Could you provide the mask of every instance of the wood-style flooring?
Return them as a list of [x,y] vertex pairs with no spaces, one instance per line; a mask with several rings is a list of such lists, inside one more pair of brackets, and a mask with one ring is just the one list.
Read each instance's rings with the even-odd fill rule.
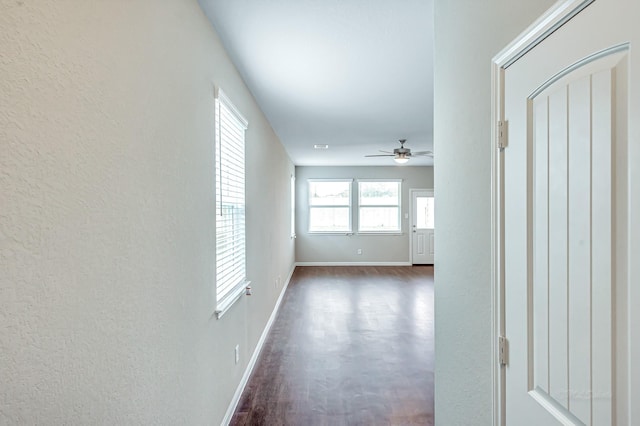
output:
[[433,317],[433,270],[432,266],[368,267],[297,267],[286,292],[279,312],[230,425],[302,425],[368,425],[433,425],[434,352]]

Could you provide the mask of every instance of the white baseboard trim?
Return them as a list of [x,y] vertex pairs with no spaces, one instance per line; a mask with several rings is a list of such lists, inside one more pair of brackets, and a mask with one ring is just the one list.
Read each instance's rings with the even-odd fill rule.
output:
[[228,426],[236,409],[242,395],[261,352],[264,344],[278,312],[285,293],[297,265],[296,266],[295,262],[285,282],[271,314],[267,322],[245,371],[221,423],[221,426]]
[[410,262],[296,262],[295,266],[410,266],[413,264]]

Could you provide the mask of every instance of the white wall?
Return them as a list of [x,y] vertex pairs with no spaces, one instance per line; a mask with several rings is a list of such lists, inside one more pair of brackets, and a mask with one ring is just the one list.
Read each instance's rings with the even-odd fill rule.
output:
[[[404,218],[404,214],[410,212],[409,189],[433,189],[433,167],[392,166],[378,167],[359,166],[355,167],[332,167],[296,166],[296,258],[296,262],[328,263],[408,263],[410,259],[409,242],[410,235],[409,220]],[[355,232],[357,221],[357,202],[356,185],[352,189],[352,195],[354,235],[327,235],[309,234],[308,179],[325,178],[380,179],[402,179],[401,207],[402,211],[402,235],[359,235]],[[362,255],[356,254],[359,247],[363,250]]]
[[[289,177],[294,167],[224,51],[219,40],[195,0],[164,2],[145,0],[126,2],[59,0],[19,1],[0,0],[0,297],[0,424],[219,424],[281,290],[273,285],[278,277],[285,280],[294,263],[294,250],[289,227]],[[254,296],[242,298],[221,320],[214,319],[211,292],[214,281],[214,219],[213,108],[212,82],[221,85],[249,121],[247,165],[248,275],[253,282]],[[242,361],[235,366],[233,349],[239,343]]]
[[436,255],[435,278],[436,334],[435,411],[437,425],[491,425],[491,348],[496,343],[491,341],[490,220],[491,97],[491,58],[549,7],[554,1],[505,1],[435,0],[435,117],[434,151],[438,153],[435,170],[436,206]]

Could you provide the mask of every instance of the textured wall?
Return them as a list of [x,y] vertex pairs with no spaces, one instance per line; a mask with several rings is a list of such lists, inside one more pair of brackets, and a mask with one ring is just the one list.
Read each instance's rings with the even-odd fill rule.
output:
[[[296,166],[296,231],[297,235],[296,250],[296,262],[303,262],[404,262],[409,262],[410,255],[409,250],[409,220],[404,218],[404,214],[410,211],[409,189],[433,189],[433,167],[424,166],[420,167],[402,166],[374,167],[361,166],[353,167],[336,167]],[[355,233],[351,236],[341,235],[313,235],[308,233],[308,180],[312,178],[326,178],[330,179],[341,178],[366,179],[402,179],[402,235],[359,235]],[[353,193],[353,225],[355,231],[357,215],[357,194]],[[362,248],[363,255],[356,255],[357,248]],[[356,191],[356,185],[351,190]]]
[[491,424],[491,347],[496,343],[491,341],[491,283],[490,278],[491,210],[491,59],[551,5],[553,1],[512,1],[492,0],[480,2],[467,0],[435,0],[435,119],[434,150],[438,155],[435,169],[436,209],[436,261],[435,266],[436,346],[436,424],[446,426]]
[[[289,237],[289,177],[294,167],[225,53],[218,39],[195,0],[163,2],[150,1],[0,0],[0,424],[219,424],[280,291],[274,284],[277,278],[285,279],[293,264],[293,243]],[[254,285],[254,297],[241,299],[220,321],[213,318],[214,248],[213,83],[221,85],[248,119],[248,271]],[[232,349],[240,343],[241,363],[235,366]]]

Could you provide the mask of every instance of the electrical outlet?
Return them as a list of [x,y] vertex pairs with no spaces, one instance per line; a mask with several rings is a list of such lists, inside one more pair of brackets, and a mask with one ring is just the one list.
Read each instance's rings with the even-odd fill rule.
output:
[[239,346],[240,345],[236,345],[235,348],[235,364],[238,364],[240,359]]
[[363,252],[361,248],[359,248],[358,250],[357,248],[357,253],[358,255],[362,255]]

